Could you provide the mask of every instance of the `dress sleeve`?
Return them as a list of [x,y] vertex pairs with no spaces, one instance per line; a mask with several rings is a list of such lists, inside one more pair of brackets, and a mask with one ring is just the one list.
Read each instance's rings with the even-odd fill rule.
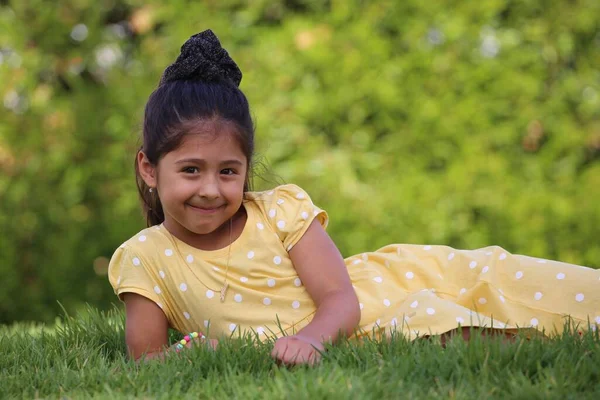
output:
[[308,194],[302,189],[295,185],[289,184],[280,186],[273,191],[271,203],[267,211],[268,217],[273,229],[281,240],[288,252],[299,241],[313,221],[316,218],[325,230],[328,224],[328,216],[325,211],[314,205]]
[[117,249],[110,260],[108,274],[110,283],[119,299],[123,300],[123,294],[128,292],[138,294],[147,298],[163,308],[159,294],[161,289],[154,283],[149,274],[149,262],[140,254],[127,246]]

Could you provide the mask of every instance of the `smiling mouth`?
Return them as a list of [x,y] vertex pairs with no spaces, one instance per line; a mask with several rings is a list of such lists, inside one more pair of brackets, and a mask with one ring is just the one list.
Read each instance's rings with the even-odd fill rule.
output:
[[209,214],[217,212],[219,210],[225,206],[213,207],[211,208],[199,207],[188,204],[188,206],[195,210],[205,214]]

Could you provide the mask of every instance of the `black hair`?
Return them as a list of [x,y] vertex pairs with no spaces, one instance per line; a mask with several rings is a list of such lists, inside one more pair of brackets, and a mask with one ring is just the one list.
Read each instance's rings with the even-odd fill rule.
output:
[[[254,127],[247,99],[243,92],[228,79],[205,81],[191,79],[189,80],[177,80],[163,83],[151,94],[145,107],[143,126],[143,143],[139,150],[145,154],[150,163],[156,166],[161,158],[169,152],[177,149],[186,135],[192,133],[199,122],[223,121],[233,125],[236,139],[247,160],[247,174],[243,192],[251,191],[251,169],[254,150]],[[140,175],[136,154],[135,170],[137,186],[147,224],[151,226],[164,222],[164,213],[156,190],[152,192]]]

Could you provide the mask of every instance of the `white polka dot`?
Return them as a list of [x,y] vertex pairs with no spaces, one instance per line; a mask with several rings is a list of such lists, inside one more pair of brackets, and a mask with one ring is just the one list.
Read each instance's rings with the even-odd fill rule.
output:
[[391,325],[394,327],[396,327],[398,323],[398,321],[396,317],[394,317],[391,321]]
[[515,275],[516,280],[517,279],[521,279],[523,276],[523,272],[521,271],[517,271]]
[[505,304],[505,300],[504,296],[500,295],[499,298],[503,304],[504,302]]
[[306,211],[303,211],[301,214],[302,219],[307,220],[309,215],[308,214]]
[[214,292],[211,290],[207,290],[206,293],[206,297],[210,299],[214,297]]
[[432,246],[428,245],[424,246],[423,249],[427,251],[431,250]]
[[207,328],[208,328],[209,324],[209,321],[208,320],[204,320],[204,327]]
[[455,257],[455,253],[453,252],[449,254],[447,258],[449,261],[453,259]]
[[544,295],[540,292],[536,292],[534,295],[534,299],[536,300],[540,300],[543,296]]
[[361,260],[354,260],[353,263],[355,265],[359,264],[363,261]]
[[141,242],[147,241],[145,240],[147,239],[145,235],[142,235],[138,237],[138,240]]
[[119,285],[121,281],[121,276],[119,276],[117,280],[117,285]]
[[258,229],[262,230],[264,229],[264,225],[263,224],[259,222],[259,223],[256,224],[256,225]]
[[274,209],[270,209],[268,214],[270,218],[274,218],[276,215],[276,210]]
[[280,205],[284,203],[284,200],[282,199],[278,199],[277,202],[278,205]]
[[259,335],[260,335],[264,334],[264,329],[263,327],[259,327],[256,329],[256,333]]
[[556,279],[561,280],[563,280],[565,278],[565,274],[561,272],[562,273],[559,273],[556,275]]
[[268,306],[269,305],[271,304],[271,299],[266,297],[266,298],[263,299],[263,304]]
[[192,256],[191,254],[186,257],[186,261],[189,263],[192,263],[194,260],[193,254]]
[[234,297],[234,301],[238,302],[239,303],[243,302],[242,301],[242,295],[240,294],[236,294]]
[[185,283],[181,283],[179,287],[179,289],[183,292],[187,291],[187,284]]
[[300,307],[300,302],[296,300],[297,301],[293,301],[292,304],[292,308],[297,309]]
[[270,287],[274,287],[275,285],[275,280],[273,279],[268,279],[267,284]]
[[359,303],[359,307],[361,311],[362,309],[363,311],[364,305],[363,303]]
[[386,307],[388,307],[392,304],[391,303],[389,299],[385,299],[384,298],[383,303]]
[[579,293],[575,296],[575,300],[578,302],[582,302],[583,301],[585,296],[583,295],[585,294]]
[[373,280],[374,281],[378,283],[382,283],[383,280],[382,277],[376,276],[378,277],[374,277]]
[[539,322],[537,318],[532,318],[530,321],[531,326],[535,327],[538,326]]
[[419,305],[418,300],[417,302],[416,300],[412,302],[410,306],[412,308],[414,308],[418,307],[418,303]]
[[507,256],[506,253],[501,253],[499,257],[499,260],[503,260],[506,259]]
[[160,294],[161,292],[161,288],[160,290],[159,286],[154,286],[154,290],[156,294]]
[[240,277],[240,281],[244,283],[248,282],[248,278],[246,277]]
[[235,331],[235,330],[237,326],[236,324],[232,323],[229,326],[230,333],[231,332]]
[[160,277],[164,279],[165,278],[165,274],[164,271],[160,270],[159,273]]
[[304,193],[301,193],[301,192],[297,194],[296,197],[298,199],[304,199],[305,197]]
[[280,265],[282,261],[281,257],[280,256],[276,256],[273,258],[273,262],[277,265]]
[[477,262],[475,261],[471,261],[469,265],[469,268],[472,269],[476,268],[477,264]]
[[459,295],[463,295],[462,294],[466,293],[467,289],[465,288],[461,288],[459,292]]
[[482,269],[481,273],[485,274],[486,273],[489,271],[489,266],[484,266]]
[[247,254],[247,258],[250,259],[252,259],[253,258],[255,254],[254,251],[249,251]]
[[140,261],[139,258],[135,257],[132,260],[132,262],[134,266],[138,266],[140,265]]
[[436,311],[435,310],[434,308],[427,308],[426,311],[428,315],[434,315]]
[[482,297],[478,299],[478,302],[483,305],[487,303],[487,299],[483,297]]
[[600,316],[596,316],[595,318],[595,322],[598,324],[600,324]]
[[405,275],[407,279],[413,279],[414,277],[414,273],[410,271],[408,273],[407,271]]
[[464,318],[460,317],[456,317],[456,322],[460,324],[464,324],[465,320],[464,322]]
[[276,225],[277,225],[277,226],[280,230],[284,229],[286,224],[285,221],[281,220],[279,220]]
[[183,312],[184,317],[189,320],[191,316],[190,315],[188,312]]
[[301,286],[302,282],[301,282],[300,278],[295,278],[294,283],[295,286],[297,287]]
[[173,250],[169,249],[166,249],[164,252],[165,256],[169,257],[173,255]]

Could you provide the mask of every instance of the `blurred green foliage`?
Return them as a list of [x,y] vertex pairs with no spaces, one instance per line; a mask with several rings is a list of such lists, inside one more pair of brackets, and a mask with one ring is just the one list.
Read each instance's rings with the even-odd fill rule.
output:
[[[393,243],[431,243],[467,249],[497,244],[512,252],[600,267],[600,4],[597,0],[457,1],[260,0],[252,1],[67,0],[51,4],[42,0],[0,1],[0,246],[0,324],[18,320],[51,320],[60,312],[58,300],[70,311],[87,302],[105,309],[115,298],[104,274],[113,249],[144,226],[138,204],[132,169],[144,104],[164,68],[177,57],[181,45],[190,35],[211,27],[245,73],[242,84],[256,116],[258,151],[276,174],[307,189],[315,202],[331,213],[330,233],[345,256]],[[258,189],[271,183],[256,181]]]

